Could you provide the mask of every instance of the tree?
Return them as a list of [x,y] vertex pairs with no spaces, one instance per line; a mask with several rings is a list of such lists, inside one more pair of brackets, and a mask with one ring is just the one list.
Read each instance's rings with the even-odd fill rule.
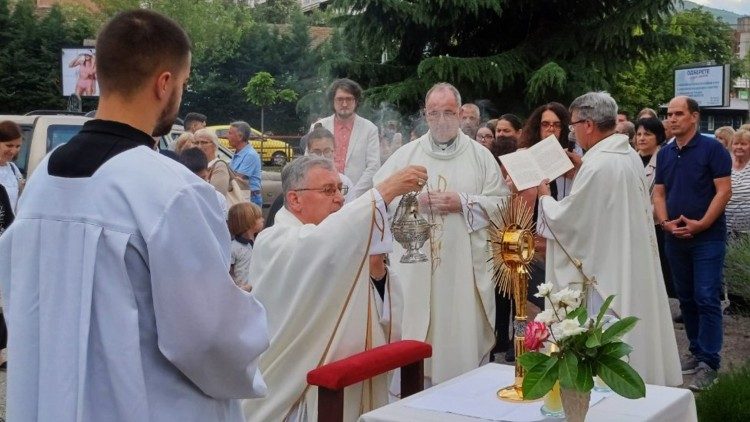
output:
[[282,101],[289,102],[293,101],[297,99],[297,93],[292,90],[287,88],[281,89],[277,89],[275,79],[269,72],[257,72],[248,82],[243,90],[246,95],[247,101],[261,108],[261,133],[265,134],[264,115],[265,108]]
[[636,62],[631,69],[622,72],[617,76],[612,93],[617,98],[619,107],[634,116],[644,107],[658,108],[660,104],[668,102],[674,95],[674,69],[680,66],[693,63],[712,61],[718,64],[730,64],[731,68],[732,78],[739,76],[742,70],[732,50],[732,31],[731,27],[701,8],[697,8],[680,12],[671,17],[669,24],[662,29],[665,37],[673,37],[680,40],[676,48],[662,50]]
[[333,76],[348,75],[366,86],[370,101],[390,101],[404,110],[415,110],[429,85],[439,81],[448,81],[457,86],[467,100],[489,97],[506,111],[525,111],[541,102],[556,100],[566,101],[590,89],[608,89],[614,76],[669,41],[659,37],[657,31],[673,8],[671,0],[624,0],[616,2],[585,0],[575,2],[511,0],[453,0],[410,2],[357,0],[334,0],[332,7],[351,12],[339,17],[346,38],[357,46],[350,58],[340,60],[332,66]]

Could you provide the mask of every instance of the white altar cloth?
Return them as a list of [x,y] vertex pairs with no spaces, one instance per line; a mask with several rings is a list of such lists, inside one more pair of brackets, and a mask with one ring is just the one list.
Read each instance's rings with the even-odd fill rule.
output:
[[[536,407],[536,417],[529,419],[519,419],[534,414],[520,410],[500,416],[493,418],[484,418],[473,416],[492,408],[499,401],[494,394],[496,390],[512,383],[514,374],[513,365],[488,364],[415,395],[367,413],[360,417],[359,422],[431,422],[454,421],[477,422],[485,420],[500,421],[511,419],[516,420],[541,421],[560,421],[561,419],[544,418],[538,410],[544,402],[537,401],[524,405]],[[592,402],[596,403],[591,407],[586,418],[587,422],[597,421],[616,422],[656,421],[663,422],[697,422],[696,410],[694,397],[691,391],[684,389],[647,385],[645,398],[634,400],[627,399],[615,394],[603,395],[592,391]],[[465,398],[472,395],[467,393],[477,392],[480,396],[473,403]],[[495,380],[496,387],[488,388],[491,379]],[[453,395],[460,398],[454,400],[448,399]]]

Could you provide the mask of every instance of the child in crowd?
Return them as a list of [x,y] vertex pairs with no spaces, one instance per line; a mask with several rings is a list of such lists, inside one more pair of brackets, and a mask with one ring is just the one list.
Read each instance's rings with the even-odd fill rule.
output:
[[244,290],[249,291],[252,289],[250,282],[249,268],[251,260],[253,244],[256,236],[264,227],[264,222],[260,208],[255,204],[248,202],[233,205],[229,210],[228,217],[228,226],[232,239],[230,272],[236,284]]

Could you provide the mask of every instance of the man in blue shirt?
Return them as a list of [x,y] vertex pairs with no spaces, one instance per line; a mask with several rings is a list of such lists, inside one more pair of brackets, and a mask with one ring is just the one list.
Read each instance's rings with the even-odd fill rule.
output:
[[250,200],[257,205],[262,207],[261,183],[261,160],[259,155],[248,142],[251,135],[251,128],[249,124],[243,121],[237,121],[230,124],[230,126],[227,138],[231,146],[235,149],[235,153],[230,163],[232,170],[240,175],[249,185],[251,192]]
[[720,300],[723,264],[726,248],[726,229],[724,209],[731,196],[731,158],[721,143],[698,133],[699,111],[698,103],[689,97],[679,96],[671,100],[668,106],[668,122],[675,139],[658,152],[653,199],[656,214],[665,233],[665,251],[671,268],[674,285],[680,304],[691,355],[682,365],[683,374],[697,374],[689,388],[698,391],[708,388],[715,382],[720,364],[720,352],[723,339],[722,312]]

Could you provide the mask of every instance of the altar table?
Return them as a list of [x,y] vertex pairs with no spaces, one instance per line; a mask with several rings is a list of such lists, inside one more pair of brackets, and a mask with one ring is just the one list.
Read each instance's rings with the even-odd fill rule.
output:
[[[496,405],[498,400],[493,391],[511,384],[514,376],[514,366],[491,363],[414,395],[362,415],[359,422],[454,422],[479,422],[485,420],[505,420],[500,417],[493,419],[473,417],[452,413],[464,408],[491,408]],[[695,401],[692,391],[685,389],[646,385],[646,398],[634,400],[627,399],[612,393],[603,398],[591,407],[587,415],[586,421],[619,422],[651,421],[666,422],[697,422]],[[477,385],[487,385],[488,379],[492,380],[496,379],[496,386],[474,395]],[[457,394],[456,400],[450,400],[450,395],[446,396],[445,392],[461,392],[472,392],[461,397]],[[546,421],[561,421],[562,419],[545,418],[538,412],[535,420]],[[542,401],[533,402],[537,409],[543,405]],[[434,410],[431,403],[436,403],[442,410]]]

